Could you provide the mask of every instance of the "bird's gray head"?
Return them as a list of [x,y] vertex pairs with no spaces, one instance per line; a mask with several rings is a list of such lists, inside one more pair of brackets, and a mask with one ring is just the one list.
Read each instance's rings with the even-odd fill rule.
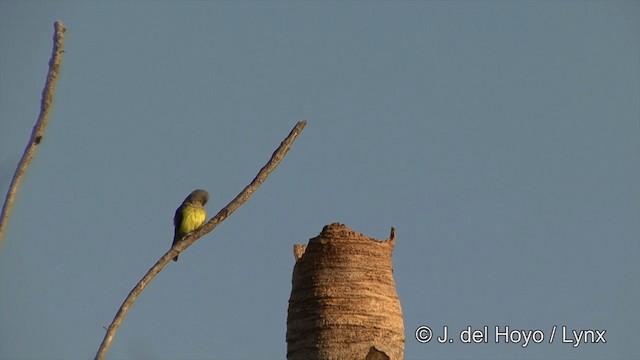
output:
[[203,205],[207,203],[209,199],[209,195],[207,191],[202,189],[197,189],[192,192],[187,198],[184,202],[193,203],[199,203]]

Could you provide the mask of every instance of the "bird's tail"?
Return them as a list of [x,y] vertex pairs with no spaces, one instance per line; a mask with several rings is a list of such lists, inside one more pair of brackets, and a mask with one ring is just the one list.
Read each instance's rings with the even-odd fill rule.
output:
[[[174,235],[174,239],[172,245],[172,247],[182,239],[181,233],[180,235],[176,230],[176,233]],[[178,255],[176,255],[173,259],[174,262],[177,262],[178,260]]]

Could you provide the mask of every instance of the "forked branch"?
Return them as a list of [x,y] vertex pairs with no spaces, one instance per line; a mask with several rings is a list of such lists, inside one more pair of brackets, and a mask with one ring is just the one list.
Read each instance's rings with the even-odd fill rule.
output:
[[96,360],[103,359],[114,337],[126,314],[131,306],[150,281],[160,272],[171,259],[190,246],[200,238],[210,232],[248,200],[255,191],[278,165],[289,150],[296,138],[306,125],[306,121],[299,121],[272,155],[270,159],[265,166],[263,166],[251,183],[244,188],[230,203],[221,210],[211,219],[199,229],[179,242],[159,259],[156,263],[137,284],[129,294],[122,304],[108,329],[95,357]]

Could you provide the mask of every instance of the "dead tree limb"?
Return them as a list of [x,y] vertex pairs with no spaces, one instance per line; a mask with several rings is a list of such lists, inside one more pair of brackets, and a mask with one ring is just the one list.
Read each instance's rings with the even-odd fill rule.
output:
[[254,179],[226,206],[198,230],[187,236],[183,240],[179,242],[160,258],[156,263],[137,284],[131,291],[122,304],[108,329],[95,357],[95,360],[99,360],[103,359],[124,317],[139,295],[150,282],[174,257],[197,241],[200,238],[210,232],[242,205],[245,203],[270,174],[278,165],[289,150],[296,138],[306,125],[306,121],[299,121],[272,155],[270,159],[265,166],[263,166]]
[[289,302],[286,339],[288,360],[359,359],[403,360],[405,339],[402,312],[393,276],[392,255],[395,244],[395,229],[391,228],[389,239],[381,241],[365,236],[339,223],[334,223],[324,227],[318,236],[309,240],[308,245],[294,245],[295,262],[292,278],[292,288]]
[[2,245],[4,234],[6,230],[8,221],[17,193],[19,187],[41,141],[47,126],[51,107],[53,102],[53,97],[62,61],[65,28],[61,21],[56,21],[54,25],[53,48],[51,57],[49,63],[49,68],[44,88],[42,93],[40,114],[33,128],[31,136],[15,172],[8,190],[0,215],[0,246]]

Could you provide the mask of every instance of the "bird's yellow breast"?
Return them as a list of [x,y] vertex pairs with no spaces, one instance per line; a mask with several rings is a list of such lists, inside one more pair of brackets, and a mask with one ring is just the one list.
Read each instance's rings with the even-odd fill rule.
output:
[[191,232],[197,229],[205,223],[206,219],[206,211],[204,207],[190,204],[185,206],[182,213],[183,217],[182,222],[180,226],[180,233],[186,234]]

